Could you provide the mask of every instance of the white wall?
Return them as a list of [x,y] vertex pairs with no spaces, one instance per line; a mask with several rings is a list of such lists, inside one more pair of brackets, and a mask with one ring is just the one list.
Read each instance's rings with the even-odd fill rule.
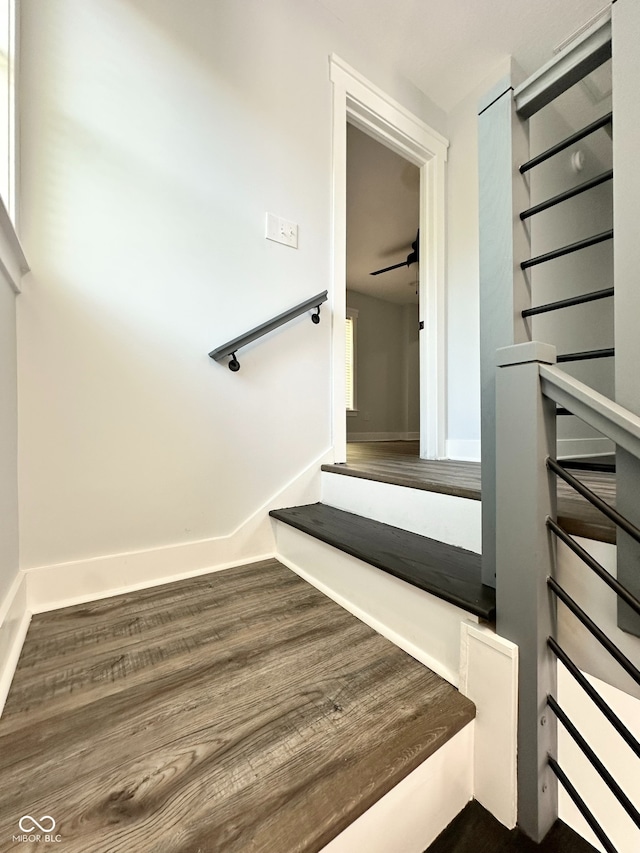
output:
[[479,240],[478,115],[478,102],[495,83],[511,70],[511,61],[506,57],[489,76],[477,83],[449,114],[447,133],[449,139],[447,185],[447,397],[447,423],[448,455],[455,458],[480,459],[480,389]]
[[4,276],[0,275],[0,611],[6,596],[18,573],[18,506],[17,483],[17,406],[16,383],[16,296]]
[[405,437],[419,431],[419,370],[418,305],[402,305],[353,291],[347,291],[347,306],[358,310],[356,349],[357,412],[347,416],[347,438],[356,440],[364,435],[373,438]]
[[[188,12],[173,0],[52,0],[23,0],[22,7],[22,237],[34,273],[19,307],[20,485],[22,566],[30,567],[226,535],[330,445],[329,310],[318,328],[303,317],[239,354],[242,369],[237,375],[207,358],[207,351],[329,285],[331,97],[328,56],[333,50],[434,127],[443,129],[444,117],[420,92],[346,38],[339,22],[311,0],[191,1]],[[263,239],[266,210],[300,223],[299,251]]]

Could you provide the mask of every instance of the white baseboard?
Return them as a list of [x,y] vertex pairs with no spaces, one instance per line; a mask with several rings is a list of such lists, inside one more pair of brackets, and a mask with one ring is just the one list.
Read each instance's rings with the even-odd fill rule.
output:
[[480,440],[468,440],[450,439],[446,441],[446,458],[449,459],[463,461],[480,461],[481,457],[481,447]]
[[268,514],[269,510],[299,503],[312,503],[320,500],[320,466],[332,459],[332,451],[326,451],[309,465],[267,501],[233,532],[225,536],[168,546],[37,567],[25,570],[28,608],[35,614],[170,582],[272,557],[275,552],[275,538]]
[[474,722],[466,726],[341,833],[322,849],[321,853],[353,853],[358,850],[370,853],[419,853],[427,848],[467,804],[473,796],[472,753]]
[[0,715],[2,713],[24,642],[31,617],[31,613],[27,606],[27,597],[25,577],[24,573],[19,572],[0,607]]
[[462,609],[399,579],[281,522],[274,522],[276,528],[277,558],[300,576],[376,631],[455,686],[459,685],[460,645],[460,626],[462,622],[478,623],[478,618]]
[[475,552],[481,554],[481,501],[401,486],[323,471],[321,478],[322,486],[322,502],[328,505]]
[[560,458],[568,458],[590,456],[607,455],[615,452],[615,444],[605,437],[601,438],[563,439],[558,439],[557,444],[557,456]]
[[461,635],[460,692],[473,701],[477,710],[475,726],[474,755],[474,797],[502,823],[510,829],[515,827],[517,818],[517,734],[518,670],[518,647],[484,626],[462,623]]
[[415,441],[420,439],[420,432],[348,432],[346,441],[363,442],[392,441]]

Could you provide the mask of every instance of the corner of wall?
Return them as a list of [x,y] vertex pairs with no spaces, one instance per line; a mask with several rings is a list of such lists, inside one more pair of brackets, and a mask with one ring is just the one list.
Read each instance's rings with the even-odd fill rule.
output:
[[31,613],[27,605],[27,589],[25,573],[19,572],[0,607],[0,716],[3,709],[17,665],[31,617]]
[[272,524],[268,514],[271,509],[299,503],[319,501],[321,492],[320,467],[330,459],[332,451],[326,450],[272,496],[236,529],[226,536],[131,552],[106,555],[77,561],[37,567],[24,570],[27,603],[31,612],[38,613],[135,590],[167,583],[271,557],[275,554],[275,540]]

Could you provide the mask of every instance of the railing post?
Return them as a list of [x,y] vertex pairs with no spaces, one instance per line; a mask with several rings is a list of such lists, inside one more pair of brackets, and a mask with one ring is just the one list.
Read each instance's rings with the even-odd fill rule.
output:
[[531,307],[530,290],[519,262],[530,257],[530,247],[527,229],[518,214],[530,206],[528,182],[517,170],[529,157],[529,140],[528,123],[517,117],[513,95],[513,83],[511,74],[501,80],[483,99],[479,106],[478,130],[479,182],[481,405],[482,521],[482,582],[495,587],[495,353],[498,348],[526,341],[530,338],[526,321],[521,316],[522,310]]
[[[637,162],[637,142],[640,125],[637,81],[640,74],[640,55],[637,48],[640,35],[640,6],[636,0],[618,0],[612,7],[613,75],[613,105],[615,128],[613,135],[614,185],[613,193],[615,238],[614,244],[615,294],[614,302],[615,322],[615,377],[616,401],[634,414],[640,415],[640,386],[638,382],[638,365],[640,361],[640,337],[638,333],[638,318],[640,314],[640,289],[638,285],[638,271],[640,267],[640,244],[638,240],[637,209],[640,192],[640,173]],[[617,509],[636,525],[640,527],[640,503],[638,499],[638,485],[640,481],[640,461],[619,448],[616,455]],[[617,537],[617,578],[640,597],[640,545],[620,530]],[[618,625],[627,631],[640,637],[640,618],[624,602],[618,601]]]
[[535,341],[499,349],[496,383],[496,559],[497,577],[496,600],[498,633],[519,646],[518,753],[518,822],[523,831],[537,842],[541,841],[557,817],[557,782],[547,763],[547,754],[556,755],[556,720],[546,707],[547,694],[555,692],[556,664],[546,644],[556,618],[545,580],[552,572],[553,543],[546,527],[546,517],[556,517],[556,483],[546,466],[546,457],[556,455],[556,426],[555,403],[541,394],[538,363],[553,364],[556,360],[555,347]]

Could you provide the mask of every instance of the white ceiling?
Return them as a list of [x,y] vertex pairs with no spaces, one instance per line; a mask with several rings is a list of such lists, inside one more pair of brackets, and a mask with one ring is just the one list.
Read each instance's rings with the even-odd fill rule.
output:
[[420,174],[418,168],[353,126],[348,125],[347,144],[347,289],[401,304],[417,303],[416,286],[418,267],[414,265],[375,276],[369,275],[373,271],[405,260],[411,249],[419,224],[419,204]]
[[340,20],[365,48],[375,52],[383,62],[388,62],[443,109],[448,112],[480,81],[494,70],[505,57],[512,56],[528,76],[552,57],[554,48],[565,41],[605,7],[611,5],[603,0],[437,0],[316,0],[319,4]]

